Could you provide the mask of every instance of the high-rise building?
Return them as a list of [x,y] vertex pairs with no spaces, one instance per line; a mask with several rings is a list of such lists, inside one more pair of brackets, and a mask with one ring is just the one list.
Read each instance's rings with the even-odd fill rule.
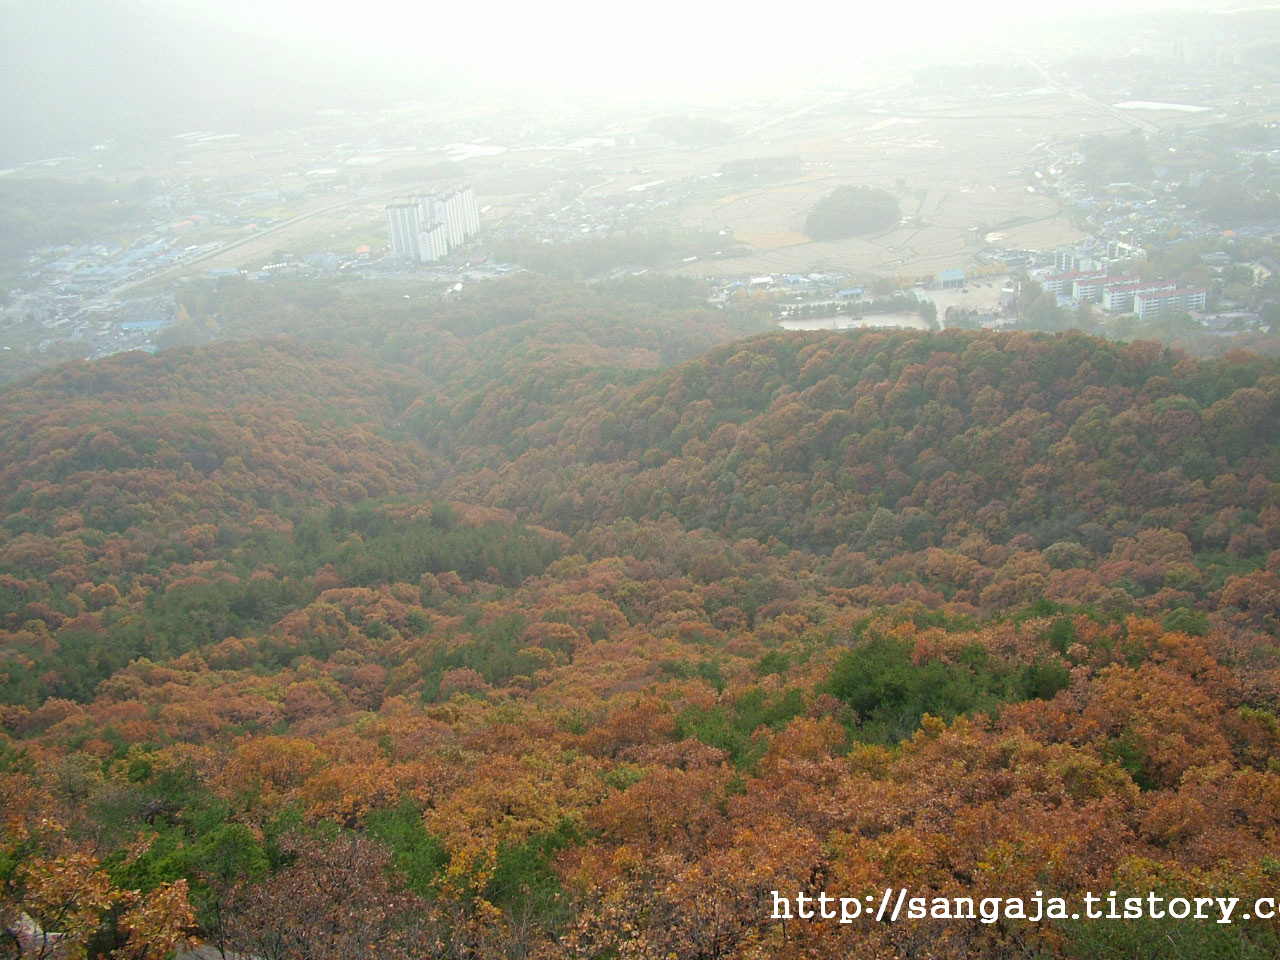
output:
[[423,223],[420,206],[414,202],[388,205],[386,209],[388,227],[390,256],[410,259],[420,259],[418,239]]
[[469,237],[478,234],[480,227],[478,205],[472,188],[468,185],[463,188],[462,194],[465,212],[465,226]]
[[432,262],[446,256],[449,251],[449,245],[444,224],[438,222],[423,228],[419,235],[419,257],[422,262]]
[[473,190],[468,184],[436,194],[413,195],[407,198],[407,202],[388,205],[386,209],[391,255],[429,262],[437,260],[462,246],[479,232],[479,216]]
[[441,198],[439,207],[440,217],[446,226],[447,234],[451,248],[461,246],[465,239],[461,214],[461,205],[457,192],[448,192]]

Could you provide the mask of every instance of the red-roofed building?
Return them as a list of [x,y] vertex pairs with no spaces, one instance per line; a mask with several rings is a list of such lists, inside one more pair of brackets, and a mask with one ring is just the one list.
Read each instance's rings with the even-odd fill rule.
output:
[[1105,310],[1115,313],[1126,313],[1132,311],[1134,298],[1137,294],[1151,292],[1168,292],[1176,289],[1176,283],[1163,281],[1115,283],[1106,285],[1103,290],[1102,303]]
[[1139,293],[1134,297],[1134,311],[1140,320],[1151,319],[1171,310],[1204,310],[1208,292],[1203,288],[1187,288],[1167,291],[1154,291]]

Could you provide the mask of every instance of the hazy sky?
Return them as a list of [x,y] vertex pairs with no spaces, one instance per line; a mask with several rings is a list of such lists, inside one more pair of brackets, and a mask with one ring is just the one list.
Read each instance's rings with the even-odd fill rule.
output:
[[[624,4],[561,0],[534,3],[496,0],[481,4],[439,4],[393,0],[227,0],[165,0],[207,16],[273,35],[290,44],[358,44],[399,59],[418,57],[429,63],[456,62],[472,65],[499,80],[554,80],[606,87],[652,87],[697,83],[727,84],[745,77],[795,72],[807,65],[855,64],[872,52],[910,50],[946,40],[969,44],[976,58],[988,58],[1001,50],[995,35],[1009,25],[1033,19],[1047,5],[1023,0],[932,0],[759,3],[714,3],[660,0]],[[1141,0],[1072,0],[1072,12],[1221,7],[1218,2],[1175,3]]]
[[[698,0],[644,0],[628,4],[564,0],[492,0],[479,4],[392,0],[0,0],[0,167],[80,149],[106,139],[128,142],[201,127],[236,132],[285,126],[322,108],[370,109],[393,103],[499,92],[505,97],[527,92],[529,104],[586,102],[594,92],[694,112],[724,99],[774,97],[823,86],[847,87],[886,74],[875,61],[887,58],[894,78],[941,58],[983,63],[1006,61],[1029,46],[1010,33],[1039,15],[1059,18],[1039,31],[1041,37],[1071,38],[1085,49],[1101,50],[1098,40],[1122,40],[1136,28],[1180,22],[1168,12],[1179,5],[1148,0],[1072,0],[1069,10],[1038,0],[847,0],[837,5],[804,0],[707,4]],[[1160,13],[1120,24],[1089,22],[1089,18],[1141,9]],[[1222,8],[1249,0],[1200,0],[1184,9]],[[1175,29],[1193,32],[1209,25],[1181,22]]]

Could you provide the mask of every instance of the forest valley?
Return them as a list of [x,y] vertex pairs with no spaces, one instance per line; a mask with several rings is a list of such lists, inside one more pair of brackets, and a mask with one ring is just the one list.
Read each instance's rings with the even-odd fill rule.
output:
[[1280,953],[1276,921],[1223,925],[1174,921],[785,923],[770,920],[772,890],[854,896],[894,885],[920,896],[1066,896],[1092,892],[1250,898],[1280,894],[1280,360],[1239,352],[1204,361],[1149,342],[1114,343],[1077,334],[862,332],[761,334],[702,307],[662,306],[553,282],[513,277],[444,301],[381,304],[334,296],[287,300],[245,284],[188,291],[192,322],[215,315],[235,341],[62,365],[0,393],[0,925],[5,956],[161,959],[196,938],[221,951],[260,958],[627,958],[1268,958]]

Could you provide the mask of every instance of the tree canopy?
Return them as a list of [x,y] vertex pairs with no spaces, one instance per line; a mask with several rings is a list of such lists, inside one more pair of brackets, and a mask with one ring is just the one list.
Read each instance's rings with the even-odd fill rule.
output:
[[810,211],[804,223],[804,234],[815,240],[836,240],[884,230],[896,224],[901,216],[898,200],[887,191],[867,186],[846,186],[840,187],[818,201]]
[[19,959],[72,949],[86,956],[161,960],[191,936],[233,953],[290,960],[378,953],[399,958],[778,957],[1099,958],[1173,945],[1171,956],[1273,957],[1280,948],[1274,924],[910,921],[888,924],[782,924],[770,919],[771,890],[852,895],[908,884],[919,897],[1155,891],[1273,897],[1280,805],[1280,361],[1238,351],[1204,362],[1152,343],[1117,344],[1074,333],[743,333],[715,312],[662,305],[697,293],[685,283],[620,283],[620,299],[525,278],[427,306],[318,300],[305,310],[272,290],[193,287],[184,294],[194,315],[216,307],[230,328],[318,324],[330,343],[310,346],[284,336],[66,364],[4,390],[0,413],[0,915]]

